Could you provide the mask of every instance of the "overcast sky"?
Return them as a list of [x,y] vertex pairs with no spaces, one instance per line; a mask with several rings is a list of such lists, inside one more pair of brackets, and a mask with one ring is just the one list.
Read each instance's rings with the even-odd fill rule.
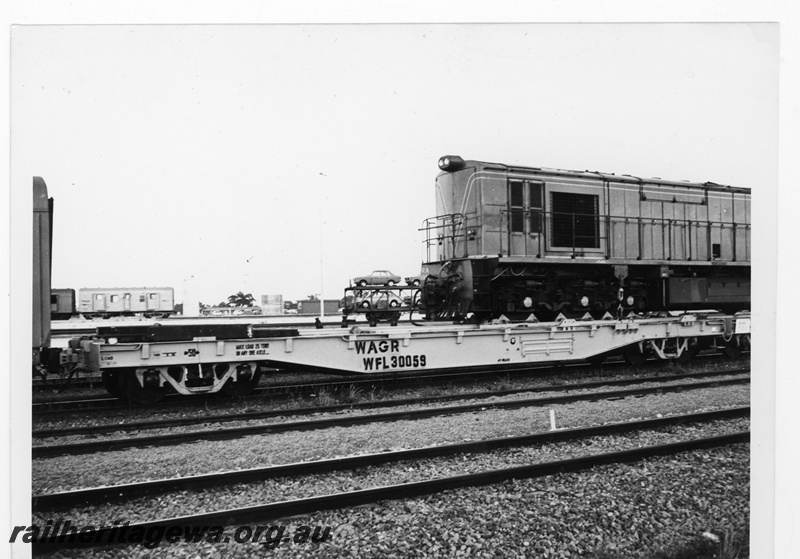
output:
[[767,24],[411,24],[385,25],[24,26],[13,28],[11,48],[11,131],[13,192],[29,205],[31,176],[43,176],[55,201],[53,287],[172,286],[179,302],[188,284],[204,303],[217,303],[238,290],[295,299],[322,292],[326,298],[339,298],[351,277],[384,268],[403,276],[417,274],[422,260],[420,223],[435,213],[433,190],[438,156],[449,154],[495,162],[713,182],[753,188],[756,196],[774,195],[777,168],[778,26]]

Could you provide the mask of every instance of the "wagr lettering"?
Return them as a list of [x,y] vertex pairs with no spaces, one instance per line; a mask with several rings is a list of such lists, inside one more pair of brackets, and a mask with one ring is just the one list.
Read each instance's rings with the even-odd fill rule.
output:
[[356,341],[355,346],[357,354],[374,354],[392,352],[399,352],[399,340],[382,340],[377,343],[373,341],[368,342],[364,341]]

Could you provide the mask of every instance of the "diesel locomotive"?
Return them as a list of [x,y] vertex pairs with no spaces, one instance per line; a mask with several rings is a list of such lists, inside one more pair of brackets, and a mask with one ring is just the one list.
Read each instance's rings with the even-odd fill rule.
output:
[[440,159],[435,188],[437,217],[426,219],[423,226],[426,261],[422,266],[422,305],[429,319],[473,319],[477,321],[493,318],[552,320],[561,315],[567,318],[618,316],[658,311],[712,309],[728,313],[750,309],[751,212],[751,190],[707,182],[674,181],[594,172],[513,166],[445,156]]

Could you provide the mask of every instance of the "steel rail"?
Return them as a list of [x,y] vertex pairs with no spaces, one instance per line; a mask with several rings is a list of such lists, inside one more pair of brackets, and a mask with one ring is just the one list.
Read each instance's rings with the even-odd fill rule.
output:
[[[204,525],[227,526],[276,519],[326,510],[345,508],[391,499],[405,499],[459,488],[481,486],[513,479],[523,479],[584,470],[601,465],[635,462],[647,458],[674,455],[681,452],[712,448],[741,443],[750,443],[750,431],[745,431],[726,435],[644,447],[576,458],[520,466],[407,483],[257,505],[130,524],[125,527],[125,532],[138,531],[145,533],[148,529]],[[49,538],[32,544],[32,553],[38,554],[68,547],[83,547],[116,544],[115,536],[119,536],[119,527],[86,528],[85,538],[75,538],[70,541],[59,541],[59,537]]]
[[[304,393],[331,387],[368,386],[383,383],[390,386],[394,384],[401,386],[425,385],[449,382],[466,382],[472,380],[480,381],[483,376],[489,378],[503,376],[515,378],[546,370],[555,371],[553,364],[526,364],[514,367],[483,369],[467,371],[460,369],[449,372],[442,371],[426,374],[419,372],[404,373],[400,372],[384,375],[367,376],[363,374],[356,376],[347,376],[342,379],[333,379],[310,383],[284,383],[260,385],[246,398],[263,397],[269,394],[297,391]],[[37,417],[74,411],[89,412],[101,412],[110,409],[145,409],[140,405],[125,403],[127,402],[107,395],[79,400],[49,400],[32,403],[33,414]],[[207,402],[211,399],[234,399],[217,393],[188,397],[177,394],[169,394],[165,397],[168,401],[150,405],[146,409],[171,408],[181,405],[194,405],[200,402]],[[558,368],[564,371],[574,369],[592,370],[593,368],[584,362],[558,364]],[[623,361],[603,364],[606,369],[629,366]],[[696,359],[711,359],[713,355]],[[663,364],[663,361],[653,361],[654,364]]]
[[512,447],[563,441],[638,430],[657,429],[678,424],[693,423],[749,416],[751,407],[745,406],[711,411],[677,415],[653,419],[620,422],[594,426],[564,429],[509,437],[505,437],[395,451],[256,468],[234,471],[75,490],[56,493],[33,495],[32,508],[38,510],[66,505],[81,506],[123,501],[143,496],[174,491],[196,491],[210,487],[267,480],[285,476],[306,475],[382,464],[407,460],[446,456],[464,453],[477,453]]
[[140,421],[117,424],[32,430],[32,438],[42,438],[136,430],[192,425],[210,422],[221,423],[225,422],[282,417],[289,415],[306,415],[318,413],[331,413],[340,411],[396,407],[408,405],[424,404],[505,396],[528,392],[537,393],[591,389],[607,386],[618,386],[640,384],[651,382],[668,382],[690,378],[726,376],[736,375],[739,371],[715,371],[661,376],[637,377],[561,385],[520,388],[492,391],[486,391],[415,398],[392,399],[321,406],[311,406],[292,409],[256,411],[233,414],[219,414],[145,421]]
[[119,450],[128,448],[158,445],[167,446],[202,440],[226,440],[250,435],[271,434],[293,431],[306,431],[332,427],[394,421],[408,419],[412,420],[495,409],[510,409],[587,400],[599,400],[712,387],[749,382],[748,378],[740,379],[720,380],[645,388],[605,391],[582,394],[571,394],[548,397],[497,402],[488,402],[425,409],[312,420],[177,433],[56,445],[44,445],[32,447],[32,458],[41,458],[62,455],[74,455]]
[[[385,374],[357,375],[347,375],[320,381],[305,383],[287,383],[263,384],[255,388],[249,397],[262,397],[268,394],[298,391],[311,392],[327,388],[345,387],[385,383],[389,385],[395,384],[403,386],[423,385],[474,380],[479,380],[483,377],[491,378],[506,375],[514,378],[542,370],[553,370],[552,364],[525,364],[520,366],[473,370],[455,369],[451,370],[443,369],[433,373],[415,372],[397,372]],[[143,409],[138,405],[131,406],[118,398],[104,396],[100,396],[76,401],[62,400],[53,400],[33,403],[35,415],[62,413],[76,410],[85,411],[103,411],[111,407],[131,407],[135,409]],[[225,398],[219,393],[197,395],[193,398],[187,398],[178,394],[169,394],[165,397],[172,401],[149,405],[148,410],[160,407],[174,407],[177,402],[189,404],[207,398]],[[562,364],[561,369],[588,369],[587,364],[583,362]],[[62,409],[37,410],[43,407],[57,407]],[[624,366],[625,362],[619,361],[611,366]],[[95,384],[102,384],[102,380],[97,380]]]

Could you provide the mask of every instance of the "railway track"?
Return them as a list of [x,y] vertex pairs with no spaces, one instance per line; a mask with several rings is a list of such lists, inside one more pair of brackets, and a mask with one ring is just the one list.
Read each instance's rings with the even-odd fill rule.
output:
[[[406,387],[447,384],[451,382],[455,383],[488,381],[500,378],[512,379],[528,376],[534,373],[553,370],[551,364],[517,368],[468,371],[459,370],[447,371],[424,375],[416,373],[366,376],[362,375],[304,383],[276,383],[259,386],[247,399],[251,400],[262,398],[280,396],[304,396],[317,393],[322,390],[336,391],[345,388],[356,387],[369,389],[376,386],[384,388],[401,386]],[[141,405],[131,404],[119,399],[103,395],[75,400],[47,400],[32,403],[32,412],[35,417],[67,413],[75,411],[86,412],[101,412],[111,409],[143,409]],[[196,406],[201,403],[224,401],[236,401],[242,398],[229,397],[219,394],[204,396],[186,397],[175,394],[167,396],[164,401],[148,406],[147,409],[158,410]],[[558,370],[566,372],[593,370],[582,362],[562,365]],[[621,359],[604,365],[605,369],[623,368],[629,366]],[[654,361],[655,366],[664,362]]]
[[[320,419],[243,426],[221,429],[217,427],[200,431],[193,431],[62,444],[33,446],[32,453],[34,458],[104,452],[136,447],[159,445],[175,445],[198,440],[223,440],[259,434],[299,431],[382,422],[389,422],[404,419],[417,419],[466,413],[491,409],[513,409],[590,400],[613,399],[659,393],[689,390],[750,382],[750,377],[674,384],[643,388],[608,390],[577,394],[569,394],[496,402],[481,402],[461,405]],[[34,439],[53,438],[76,435],[95,436],[113,431],[141,430],[175,426],[174,419],[125,425],[116,424],[82,428],[41,430],[33,432]],[[334,411],[404,406],[425,403],[441,403],[454,400],[481,399],[497,396],[498,392],[483,392],[470,394],[449,395],[432,398],[371,402],[336,407],[326,411]],[[608,385],[607,382],[568,386],[550,387],[545,391],[559,391],[585,389]],[[247,419],[261,419],[278,415],[284,416],[294,414],[285,410],[278,412],[262,412],[258,414],[244,414]],[[320,412],[320,407],[303,410],[299,415]],[[665,379],[626,380],[628,384]],[[209,418],[197,418],[188,423],[207,422]],[[529,389],[508,391],[509,394],[532,391]],[[223,421],[234,420],[224,416]]]
[[709,378],[751,373],[749,368],[724,371],[713,371],[679,374],[603,380],[557,385],[539,386],[500,390],[494,390],[438,396],[425,396],[417,398],[404,398],[345,403],[322,406],[311,406],[286,409],[275,409],[237,413],[207,414],[189,417],[175,417],[167,419],[144,421],[132,421],[85,427],[76,426],[57,429],[36,429],[32,432],[33,438],[39,438],[86,434],[96,434],[112,431],[126,431],[197,424],[199,421],[223,423],[227,422],[278,417],[289,415],[306,415],[320,413],[328,413],[349,410],[410,405],[452,401],[466,399],[481,399],[530,392],[539,393],[556,391],[596,389],[605,386],[621,386],[657,382],[663,383],[694,378]]
[[699,422],[750,416],[750,406],[743,406],[719,410],[670,416],[661,418],[608,424],[589,427],[565,429],[546,432],[445,445],[361,455],[344,458],[329,459],[202,475],[109,486],[47,494],[33,495],[32,500],[33,509],[70,505],[94,505],[109,502],[119,502],[146,495],[159,494],[172,491],[186,491],[203,489],[220,485],[262,481],[284,476],[330,472],[406,460],[446,456],[464,453],[486,452],[509,447],[564,441],[587,437],[634,431],[638,429],[651,429],[691,422]]
[[[286,476],[300,476],[424,458],[486,452],[512,447],[574,440],[617,433],[657,429],[679,424],[700,423],[749,415],[749,406],[714,411],[572,429],[406,450],[205,475],[36,495],[32,499],[33,510],[38,512],[59,507],[73,507],[131,500],[144,495],[153,495],[179,491],[198,491],[213,487],[260,481]],[[372,503],[382,500],[415,497],[461,487],[486,485],[512,479],[528,478],[584,470],[603,464],[634,462],[648,457],[667,456],[683,452],[749,442],[749,431],[741,431],[719,436],[698,438],[631,449],[587,455],[573,458],[429,479],[412,482],[248,506],[134,523],[128,526],[129,530],[176,526],[216,525],[227,526]],[[83,541],[42,541],[33,545],[34,554],[66,547],[101,545],[113,541],[112,527],[101,527],[92,530]]]

